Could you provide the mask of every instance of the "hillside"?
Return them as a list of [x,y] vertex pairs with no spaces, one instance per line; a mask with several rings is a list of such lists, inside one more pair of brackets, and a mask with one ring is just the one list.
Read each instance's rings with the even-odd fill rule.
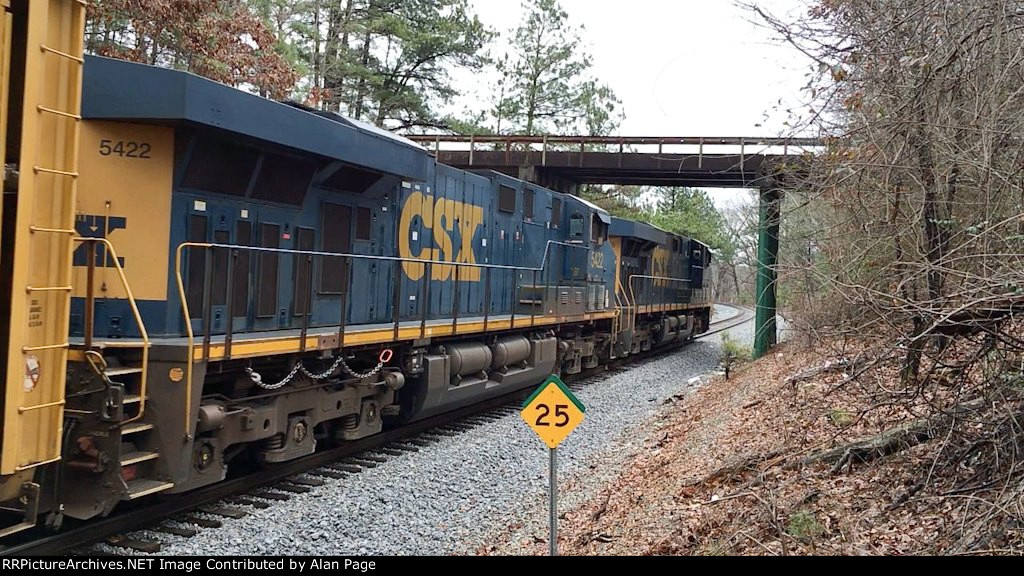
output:
[[[932,420],[922,427],[912,403],[859,415],[852,407],[863,404],[863,387],[853,384],[840,369],[830,369],[816,353],[788,346],[769,357],[741,368],[729,381],[717,378],[694,394],[665,406],[645,447],[598,495],[562,516],[560,545],[562,554],[778,555],[957,554],[1015,553],[1023,550],[1021,526],[1005,503],[1018,489],[1018,476],[997,474],[986,450],[963,444],[948,421]],[[865,372],[860,378],[898,380],[896,370],[882,366]],[[546,553],[546,543],[537,541],[515,553]],[[501,553],[513,551],[497,545],[482,553]],[[981,412],[958,414],[965,422]]]

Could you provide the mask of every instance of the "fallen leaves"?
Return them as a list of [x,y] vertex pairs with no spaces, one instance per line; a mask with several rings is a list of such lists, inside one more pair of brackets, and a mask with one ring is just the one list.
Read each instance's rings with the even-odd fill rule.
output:
[[[853,465],[834,475],[830,463],[801,463],[810,454],[874,436],[916,416],[916,404],[885,406],[866,414],[856,408],[864,403],[863,391],[853,386],[834,386],[845,375],[827,369],[797,384],[787,383],[794,376],[822,363],[811,351],[791,349],[735,371],[730,381],[717,378],[701,389],[662,407],[661,427],[646,440],[645,449],[626,465],[617,478],[596,496],[566,513],[561,525],[560,553],[593,555],[682,554],[798,554],[835,555],[943,553],[952,546],[967,503],[940,494],[923,483],[941,442],[920,444],[870,463]],[[490,547],[485,553],[546,553],[546,547],[538,543],[524,548]],[[889,365],[874,366],[877,378],[899,378]],[[860,415],[835,426],[837,412]]]

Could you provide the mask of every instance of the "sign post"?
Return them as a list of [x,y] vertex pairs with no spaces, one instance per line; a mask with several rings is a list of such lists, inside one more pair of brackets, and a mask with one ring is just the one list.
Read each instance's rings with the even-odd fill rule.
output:
[[557,457],[557,448],[551,448],[549,451],[550,456],[549,461],[549,507],[550,511],[549,532],[549,554],[552,556],[557,556]]
[[585,407],[556,375],[552,375],[524,402],[521,417],[549,447],[549,486],[550,508],[550,526],[549,549],[552,556],[557,556],[557,448],[584,419]]

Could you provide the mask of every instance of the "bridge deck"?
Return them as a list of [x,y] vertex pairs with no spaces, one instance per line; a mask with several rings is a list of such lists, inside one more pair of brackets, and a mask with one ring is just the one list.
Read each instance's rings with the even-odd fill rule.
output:
[[564,191],[573,191],[580,184],[600,184],[750,188],[760,187],[768,165],[799,159],[801,155],[822,145],[821,140],[805,138],[782,139],[774,138],[636,137],[458,136],[422,135],[410,137],[435,153],[441,163],[466,169],[497,171]]

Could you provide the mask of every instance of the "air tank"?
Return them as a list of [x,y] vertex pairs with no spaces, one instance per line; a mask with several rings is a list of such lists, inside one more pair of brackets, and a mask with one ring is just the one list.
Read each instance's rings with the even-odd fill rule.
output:
[[507,337],[498,340],[493,348],[493,362],[491,362],[491,367],[496,370],[524,361],[530,356],[531,350],[531,345],[528,339],[524,337]]
[[450,358],[450,367],[452,376],[458,375],[462,376],[480,373],[491,365],[493,356],[490,348],[480,343],[460,343],[446,346],[446,351]]

